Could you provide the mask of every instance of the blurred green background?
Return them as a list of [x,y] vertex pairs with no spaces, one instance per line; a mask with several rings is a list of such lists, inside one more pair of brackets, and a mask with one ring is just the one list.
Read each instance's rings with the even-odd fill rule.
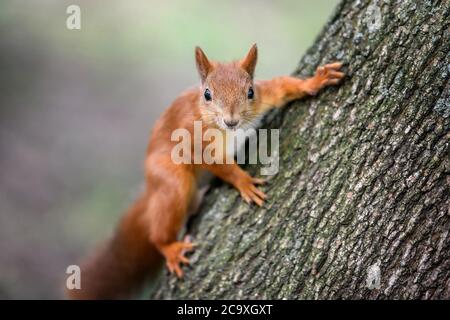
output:
[[[120,1],[3,0],[0,7],[0,298],[61,298],[67,265],[78,263],[80,257],[110,233],[120,215],[138,194],[142,184],[144,156],[150,130],[155,119],[183,89],[198,83],[194,62],[194,45],[200,45],[212,59],[229,60],[242,57],[254,42],[259,46],[259,61],[256,74],[257,78],[267,78],[292,72],[302,54],[313,41],[336,5],[337,0],[227,1],[152,1],[148,0]],[[66,25],[66,7],[77,3],[81,8],[81,30],[67,30]]]

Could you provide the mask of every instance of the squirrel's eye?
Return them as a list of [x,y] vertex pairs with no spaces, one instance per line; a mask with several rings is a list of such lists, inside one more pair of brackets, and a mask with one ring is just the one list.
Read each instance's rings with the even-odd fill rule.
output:
[[254,97],[254,91],[252,87],[250,87],[248,91],[248,99],[253,99]]
[[211,101],[212,99],[211,93],[209,89],[206,89],[204,93],[205,100],[207,101]]

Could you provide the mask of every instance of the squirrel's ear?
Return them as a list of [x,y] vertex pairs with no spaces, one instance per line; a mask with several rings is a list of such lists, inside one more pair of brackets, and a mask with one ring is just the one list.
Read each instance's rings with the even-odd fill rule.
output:
[[246,57],[242,60],[241,60],[240,64],[243,69],[248,72],[249,75],[253,78],[254,73],[257,61],[257,47],[255,43],[250,49]]
[[197,69],[199,73],[202,83],[204,82],[207,76],[211,70],[212,66],[207,57],[200,47],[197,46],[195,49],[195,56]]

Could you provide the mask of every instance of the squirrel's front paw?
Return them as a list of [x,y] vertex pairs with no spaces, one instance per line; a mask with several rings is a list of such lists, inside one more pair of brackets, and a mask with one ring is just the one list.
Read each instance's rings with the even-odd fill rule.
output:
[[243,199],[249,204],[253,202],[257,204],[258,206],[262,206],[264,201],[267,197],[266,194],[257,188],[256,185],[261,185],[266,183],[266,180],[258,178],[254,178],[249,175],[245,178],[240,180],[236,185],[236,187],[239,191]]
[[330,85],[334,85],[338,84],[345,75],[343,72],[339,71],[343,64],[339,62],[334,62],[336,63],[327,64],[323,66],[318,67],[316,71],[315,75],[312,79],[311,83],[309,87],[308,93],[311,95],[316,95],[319,91],[321,89],[325,87]]

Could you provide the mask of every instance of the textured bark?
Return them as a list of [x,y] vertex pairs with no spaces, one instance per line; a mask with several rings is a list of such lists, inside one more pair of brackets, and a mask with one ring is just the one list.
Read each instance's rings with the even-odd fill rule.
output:
[[[336,60],[344,61],[348,76],[340,87],[327,89],[317,97],[293,103],[283,110],[269,115],[266,126],[280,129],[280,170],[263,189],[271,196],[264,209],[246,205],[231,186],[221,185],[209,193],[201,213],[193,222],[189,232],[200,245],[191,257],[192,266],[187,268],[185,279],[177,280],[166,273],[160,277],[151,298],[285,298],[289,299],[342,298],[450,298],[450,211],[449,207],[450,177],[449,143],[450,139],[450,86],[448,82],[450,70],[450,1],[374,1],[342,1],[315,43],[303,58],[295,74],[304,77],[312,74],[316,66]],[[371,276],[379,269],[381,277],[380,287],[371,282]]]

